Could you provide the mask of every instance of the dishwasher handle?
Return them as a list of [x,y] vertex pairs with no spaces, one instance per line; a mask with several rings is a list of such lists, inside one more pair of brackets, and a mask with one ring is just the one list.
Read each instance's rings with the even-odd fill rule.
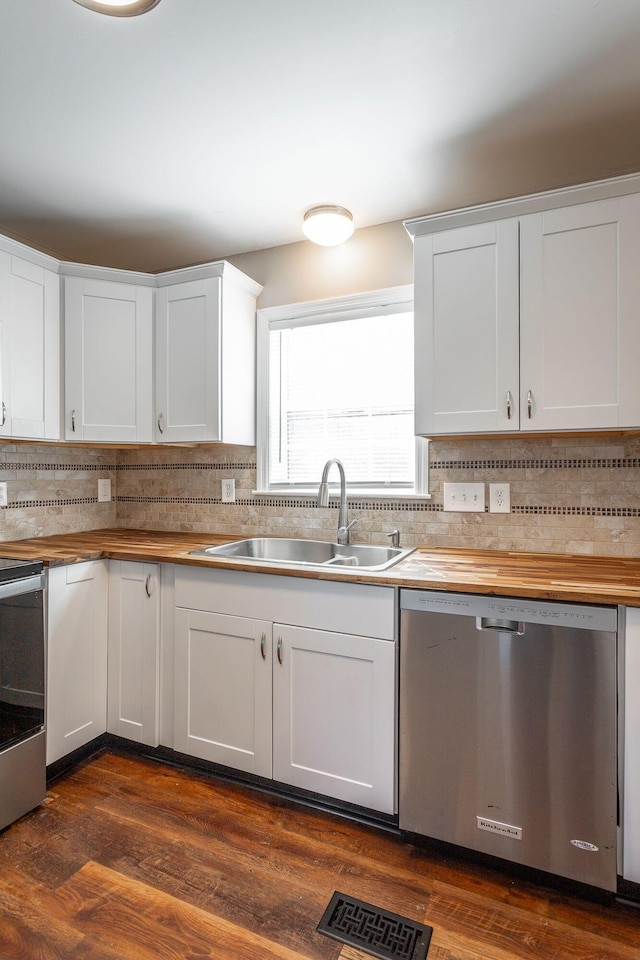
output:
[[525,631],[525,623],[520,621],[505,619],[500,619],[476,616],[476,628],[480,631],[489,631],[507,633],[519,636],[524,635]]

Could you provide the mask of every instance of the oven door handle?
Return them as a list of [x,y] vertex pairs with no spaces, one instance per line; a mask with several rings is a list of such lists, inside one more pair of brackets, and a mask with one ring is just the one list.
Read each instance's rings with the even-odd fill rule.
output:
[[11,597],[36,592],[44,589],[44,574],[40,574],[22,579],[0,583],[0,601]]

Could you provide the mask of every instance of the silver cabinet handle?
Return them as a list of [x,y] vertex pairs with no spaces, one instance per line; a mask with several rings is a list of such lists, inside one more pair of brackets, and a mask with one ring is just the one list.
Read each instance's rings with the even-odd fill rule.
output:
[[282,637],[279,637],[277,643],[277,658],[280,665],[282,665],[283,661],[282,652]]
[[162,435],[164,433],[164,429],[162,425],[163,421],[163,415],[161,412],[158,416],[157,423],[159,431]]
[[72,432],[76,432],[76,414],[75,409],[71,411],[71,426]]
[[6,406],[4,401],[2,401],[2,417],[1,421],[0,426],[4,426],[6,422]]
[[512,396],[511,391],[507,391],[506,398],[506,403],[507,419],[511,421],[512,413]]
[[150,574],[146,576],[145,585],[145,591],[148,598],[152,597],[151,596],[151,574]]
[[533,399],[532,390],[529,390],[527,396],[527,411],[528,419],[532,419]]
[[263,632],[261,636],[260,649],[261,655],[263,660],[266,660],[266,633]]

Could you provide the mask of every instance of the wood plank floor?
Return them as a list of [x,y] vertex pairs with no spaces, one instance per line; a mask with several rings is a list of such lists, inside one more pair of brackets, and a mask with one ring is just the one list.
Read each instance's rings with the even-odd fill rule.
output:
[[0,834],[0,958],[98,960],[361,960],[368,956],[318,934],[314,930],[335,889],[435,928],[427,960],[638,960],[640,953],[640,910],[620,904],[597,904],[509,878],[490,868],[464,865],[450,857],[421,850],[389,834],[240,787],[124,755],[104,753],[53,784],[45,804]]

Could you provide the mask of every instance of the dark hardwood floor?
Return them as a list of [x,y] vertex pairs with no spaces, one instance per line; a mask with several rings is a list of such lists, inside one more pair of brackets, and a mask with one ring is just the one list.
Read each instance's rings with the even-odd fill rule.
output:
[[425,852],[390,834],[256,792],[125,755],[105,752],[54,783],[44,804],[0,835],[0,958],[103,960],[223,960],[364,960],[368,956],[318,934],[315,928],[335,890],[434,927],[428,960],[637,960],[640,955],[640,910],[619,903],[601,904],[519,881],[487,867],[465,865],[440,853]]

